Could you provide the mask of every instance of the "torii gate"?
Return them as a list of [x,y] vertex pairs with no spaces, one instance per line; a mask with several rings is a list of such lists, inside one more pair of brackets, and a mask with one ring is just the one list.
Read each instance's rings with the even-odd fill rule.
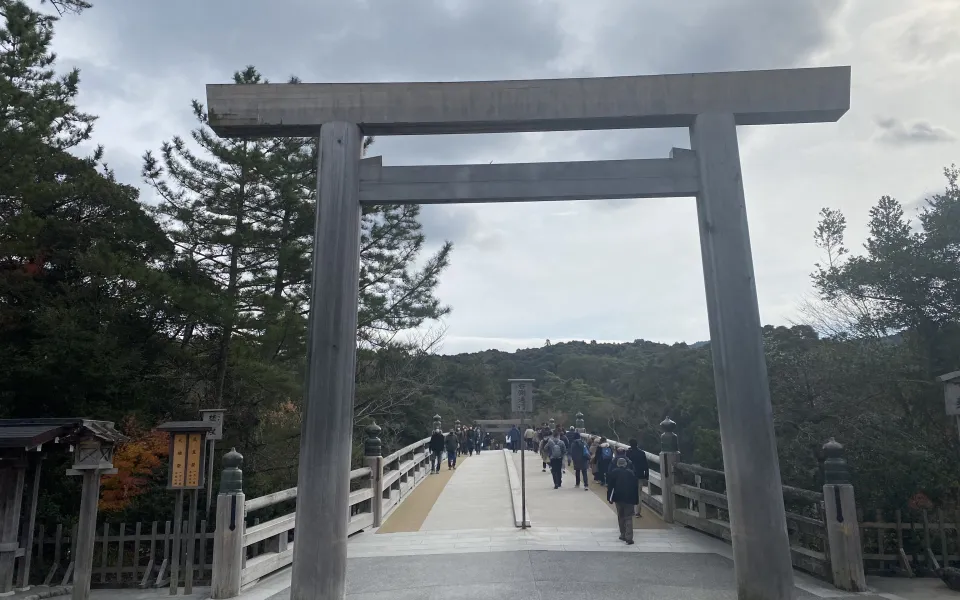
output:
[[[309,328],[306,393],[302,429],[291,599],[343,598],[345,593],[346,547],[357,322],[361,204],[499,202],[696,196],[737,587],[739,598],[791,599],[795,592],[744,198],[736,126],[837,121],[849,108],[851,68],[823,68],[575,79],[430,83],[261,84],[214,84],[206,86],[210,127],[226,137],[319,136],[318,199]],[[556,131],[667,127],[689,127],[692,150],[673,150],[667,159],[550,163],[389,167],[378,158],[361,160],[362,135],[400,135]]]

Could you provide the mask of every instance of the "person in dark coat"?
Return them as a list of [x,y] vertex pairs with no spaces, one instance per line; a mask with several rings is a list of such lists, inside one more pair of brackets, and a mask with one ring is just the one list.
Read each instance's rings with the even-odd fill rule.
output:
[[464,436],[465,452],[467,456],[472,456],[473,452],[475,448],[475,439],[473,429],[468,427],[465,431]]
[[611,504],[615,504],[620,532],[619,539],[630,545],[634,544],[633,533],[633,517],[636,507],[640,502],[638,480],[633,470],[627,467],[627,458],[619,458],[607,475],[608,493],[608,500]]
[[586,491],[588,488],[588,481],[587,470],[590,457],[589,450],[585,440],[578,432],[576,437],[570,444],[569,455],[572,461],[572,465],[575,473],[575,487],[579,487],[582,474],[583,480],[583,486]]
[[649,479],[649,470],[647,457],[645,452],[638,447],[638,440],[631,438],[629,441],[630,448],[626,450],[626,458],[632,462],[635,474],[641,483]]
[[566,462],[568,467],[572,465],[572,458],[571,449],[574,440],[579,439],[579,433],[575,431],[575,427],[570,426],[568,430],[564,435],[567,449],[567,453]]
[[511,450],[515,453],[519,450],[521,442],[521,434],[519,429],[515,424],[510,430],[508,434],[510,438],[510,446]]
[[456,465],[458,449],[459,449],[459,437],[452,431],[447,434],[445,441],[445,445],[447,453],[448,466],[448,470],[455,469]]
[[441,460],[444,449],[444,437],[440,429],[435,429],[430,438],[429,447],[431,454],[431,462],[432,472],[439,473]]

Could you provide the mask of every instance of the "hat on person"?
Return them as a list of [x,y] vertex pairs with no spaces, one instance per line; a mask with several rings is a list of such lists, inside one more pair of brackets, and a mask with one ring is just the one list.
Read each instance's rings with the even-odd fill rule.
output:
[[627,462],[626,458],[619,458],[617,461],[617,466],[622,467],[626,467],[627,463]]

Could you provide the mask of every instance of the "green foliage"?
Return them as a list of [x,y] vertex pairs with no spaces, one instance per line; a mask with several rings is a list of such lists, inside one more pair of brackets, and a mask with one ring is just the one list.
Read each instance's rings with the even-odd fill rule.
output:
[[175,353],[163,343],[163,333],[178,316],[171,294],[172,283],[161,265],[172,249],[167,239],[138,203],[136,189],[118,182],[100,161],[100,151],[83,158],[69,151],[89,138],[93,118],[78,111],[74,104],[79,78],[76,70],[57,78],[51,68],[54,58],[49,50],[54,19],[36,12],[21,2],[5,0],[0,5],[5,22],[0,34],[0,191],[0,352],[5,358],[0,369],[0,411],[10,415],[100,415],[108,419],[149,406],[166,392],[170,382],[164,375]]

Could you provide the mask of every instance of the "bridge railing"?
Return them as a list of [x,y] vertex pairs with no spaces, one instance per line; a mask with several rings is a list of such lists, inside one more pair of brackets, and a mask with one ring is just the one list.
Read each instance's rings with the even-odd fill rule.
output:
[[[211,597],[215,599],[230,598],[239,595],[241,589],[276,571],[292,564],[296,533],[296,510],[263,522],[256,521],[248,527],[246,518],[253,512],[297,500],[297,488],[293,487],[246,501],[243,493],[240,468],[242,456],[232,451],[223,457],[224,470],[217,502],[217,517],[214,538],[213,568]],[[367,427],[364,453],[367,466],[351,471],[348,523],[348,536],[372,527],[378,527],[409,495],[430,472],[429,436],[386,456],[381,456],[380,428],[374,424]]]
[[[825,446],[825,484],[822,492],[807,490],[785,485],[783,489],[792,560],[795,567],[830,581],[838,588],[851,591],[866,591],[859,527],[857,525],[855,498],[840,444],[831,439]],[[661,451],[659,456],[645,451],[650,469],[649,484],[641,488],[641,501],[668,523],[678,523],[727,541],[733,541],[723,471],[680,462],[675,423],[667,417],[661,424]],[[623,443],[609,441],[614,448],[628,448]]]

